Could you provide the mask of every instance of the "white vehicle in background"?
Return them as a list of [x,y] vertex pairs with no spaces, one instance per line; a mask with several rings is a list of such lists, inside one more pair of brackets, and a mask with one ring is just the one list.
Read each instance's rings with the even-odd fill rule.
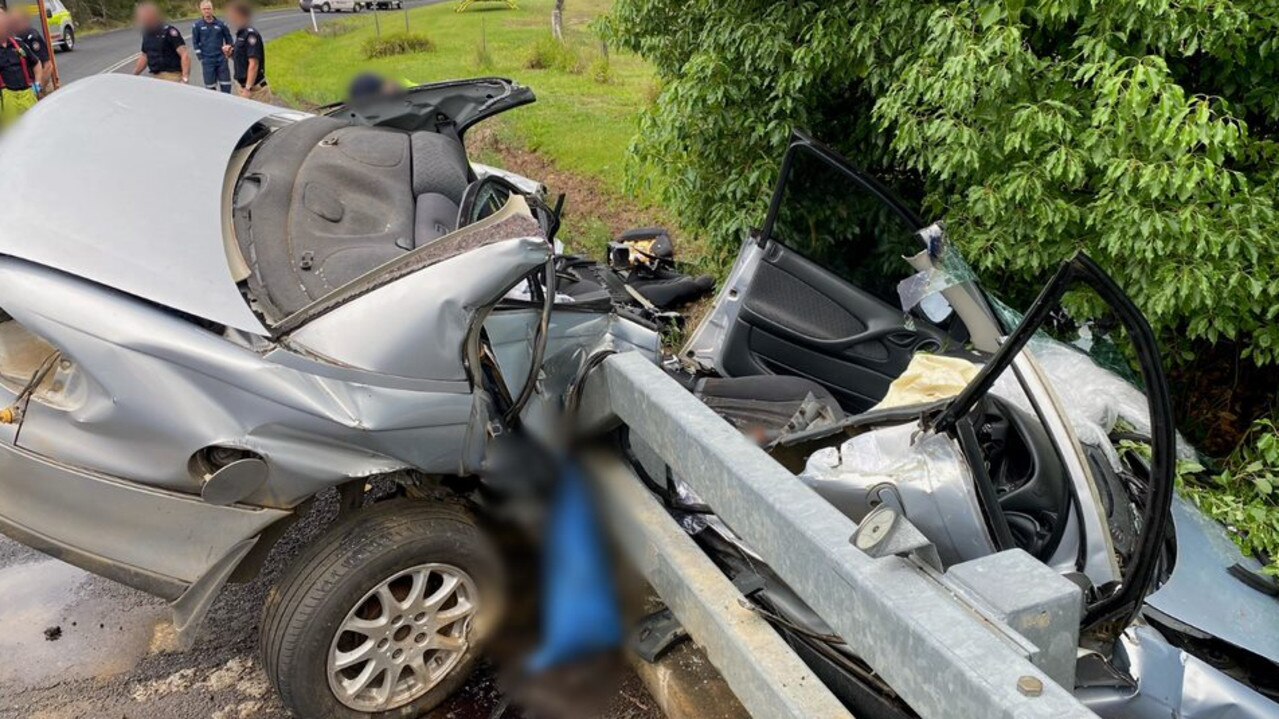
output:
[[310,12],[314,11],[326,13],[337,12],[347,12],[358,13],[365,7],[365,3],[354,0],[318,0],[299,0],[299,6],[302,12]]

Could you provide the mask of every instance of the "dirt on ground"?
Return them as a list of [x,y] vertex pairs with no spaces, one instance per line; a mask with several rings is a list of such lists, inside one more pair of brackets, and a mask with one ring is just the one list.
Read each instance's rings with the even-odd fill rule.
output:
[[479,158],[494,155],[501,159],[496,164],[503,169],[539,181],[548,187],[553,197],[561,193],[566,195],[565,215],[568,222],[596,221],[603,225],[614,237],[625,230],[638,227],[665,226],[672,230],[669,219],[658,209],[647,207],[632,199],[610,192],[596,179],[565,171],[544,156],[519,147],[502,139],[497,123],[487,123],[474,128],[467,136],[468,153]]
[[[503,139],[499,120],[476,127],[467,136],[468,153],[473,157],[519,175],[538,180],[547,187],[552,197],[562,194],[566,196],[563,239],[567,238],[568,252],[603,260],[607,240],[633,228],[659,226],[667,229],[675,243],[677,261],[682,272],[699,275],[707,270],[708,262],[697,249],[701,246],[690,238],[682,237],[682,228],[660,209],[646,206],[635,199],[609,191],[600,180],[564,170],[547,158]],[[676,350],[682,343],[686,333],[697,326],[712,306],[712,295],[679,309],[684,318],[683,328],[664,334],[664,343],[668,350]]]

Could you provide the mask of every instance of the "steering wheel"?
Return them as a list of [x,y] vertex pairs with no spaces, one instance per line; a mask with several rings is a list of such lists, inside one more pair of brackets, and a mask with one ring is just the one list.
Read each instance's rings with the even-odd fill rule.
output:
[[1071,502],[1071,491],[1053,442],[1037,417],[998,397],[989,396],[970,414],[972,434],[966,444],[961,430],[961,445],[977,442],[981,461],[974,462],[972,447],[964,447],[972,462],[979,496],[983,501],[986,516],[998,544],[1019,547],[1041,560],[1047,560],[1059,545],[1067,523]]

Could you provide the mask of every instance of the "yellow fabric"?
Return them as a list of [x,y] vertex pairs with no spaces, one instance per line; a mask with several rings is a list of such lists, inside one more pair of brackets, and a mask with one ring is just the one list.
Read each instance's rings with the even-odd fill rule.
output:
[[979,371],[979,366],[964,359],[920,353],[914,356],[907,368],[890,386],[888,393],[874,409],[882,409],[928,403],[953,397],[975,378]]
[[21,90],[0,89],[0,127],[6,127],[14,123],[19,117],[36,104],[38,98],[32,88]]
[[152,72],[151,77],[162,80],[179,83],[183,83],[181,73],[176,71],[167,72],[153,73]]

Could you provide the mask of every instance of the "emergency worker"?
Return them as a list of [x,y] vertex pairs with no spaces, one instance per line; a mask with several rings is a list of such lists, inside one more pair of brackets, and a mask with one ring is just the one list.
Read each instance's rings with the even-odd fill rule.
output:
[[171,24],[166,23],[157,6],[150,2],[145,2],[136,7],[136,24],[142,35],[141,53],[134,67],[134,74],[139,75],[146,71],[156,78],[185,84],[189,81],[190,67],[190,56],[181,32]]
[[42,31],[34,26],[29,14],[19,11],[15,11],[9,17],[13,25],[12,34],[27,45],[34,53],[38,62],[34,75],[35,80],[33,87],[38,97],[54,89],[52,85],[52,66],[50,50]]
[[4,10],[0,10],[0,128],[8,127],[38,102],[35,88],[38,60],[33,50],[24,42],[11,33],[10,19]]
[[213,3],[209,0],[205,0],[199,5],[202,17],[194,22],[191,35],[192,39],[191,44],[202,66],[204,85],[207,89],[230,93],[232,85],[229,63],[226,50],[234,41],[229,27],[214,15]]
[[238,0],[228,7],[228,18],[235,31],[235,43],[231,50],[237,94],[243,97],[271,104],[273,97],[267,81],[264,42],[258,31],[251,26],[251,10],[247,4]]

